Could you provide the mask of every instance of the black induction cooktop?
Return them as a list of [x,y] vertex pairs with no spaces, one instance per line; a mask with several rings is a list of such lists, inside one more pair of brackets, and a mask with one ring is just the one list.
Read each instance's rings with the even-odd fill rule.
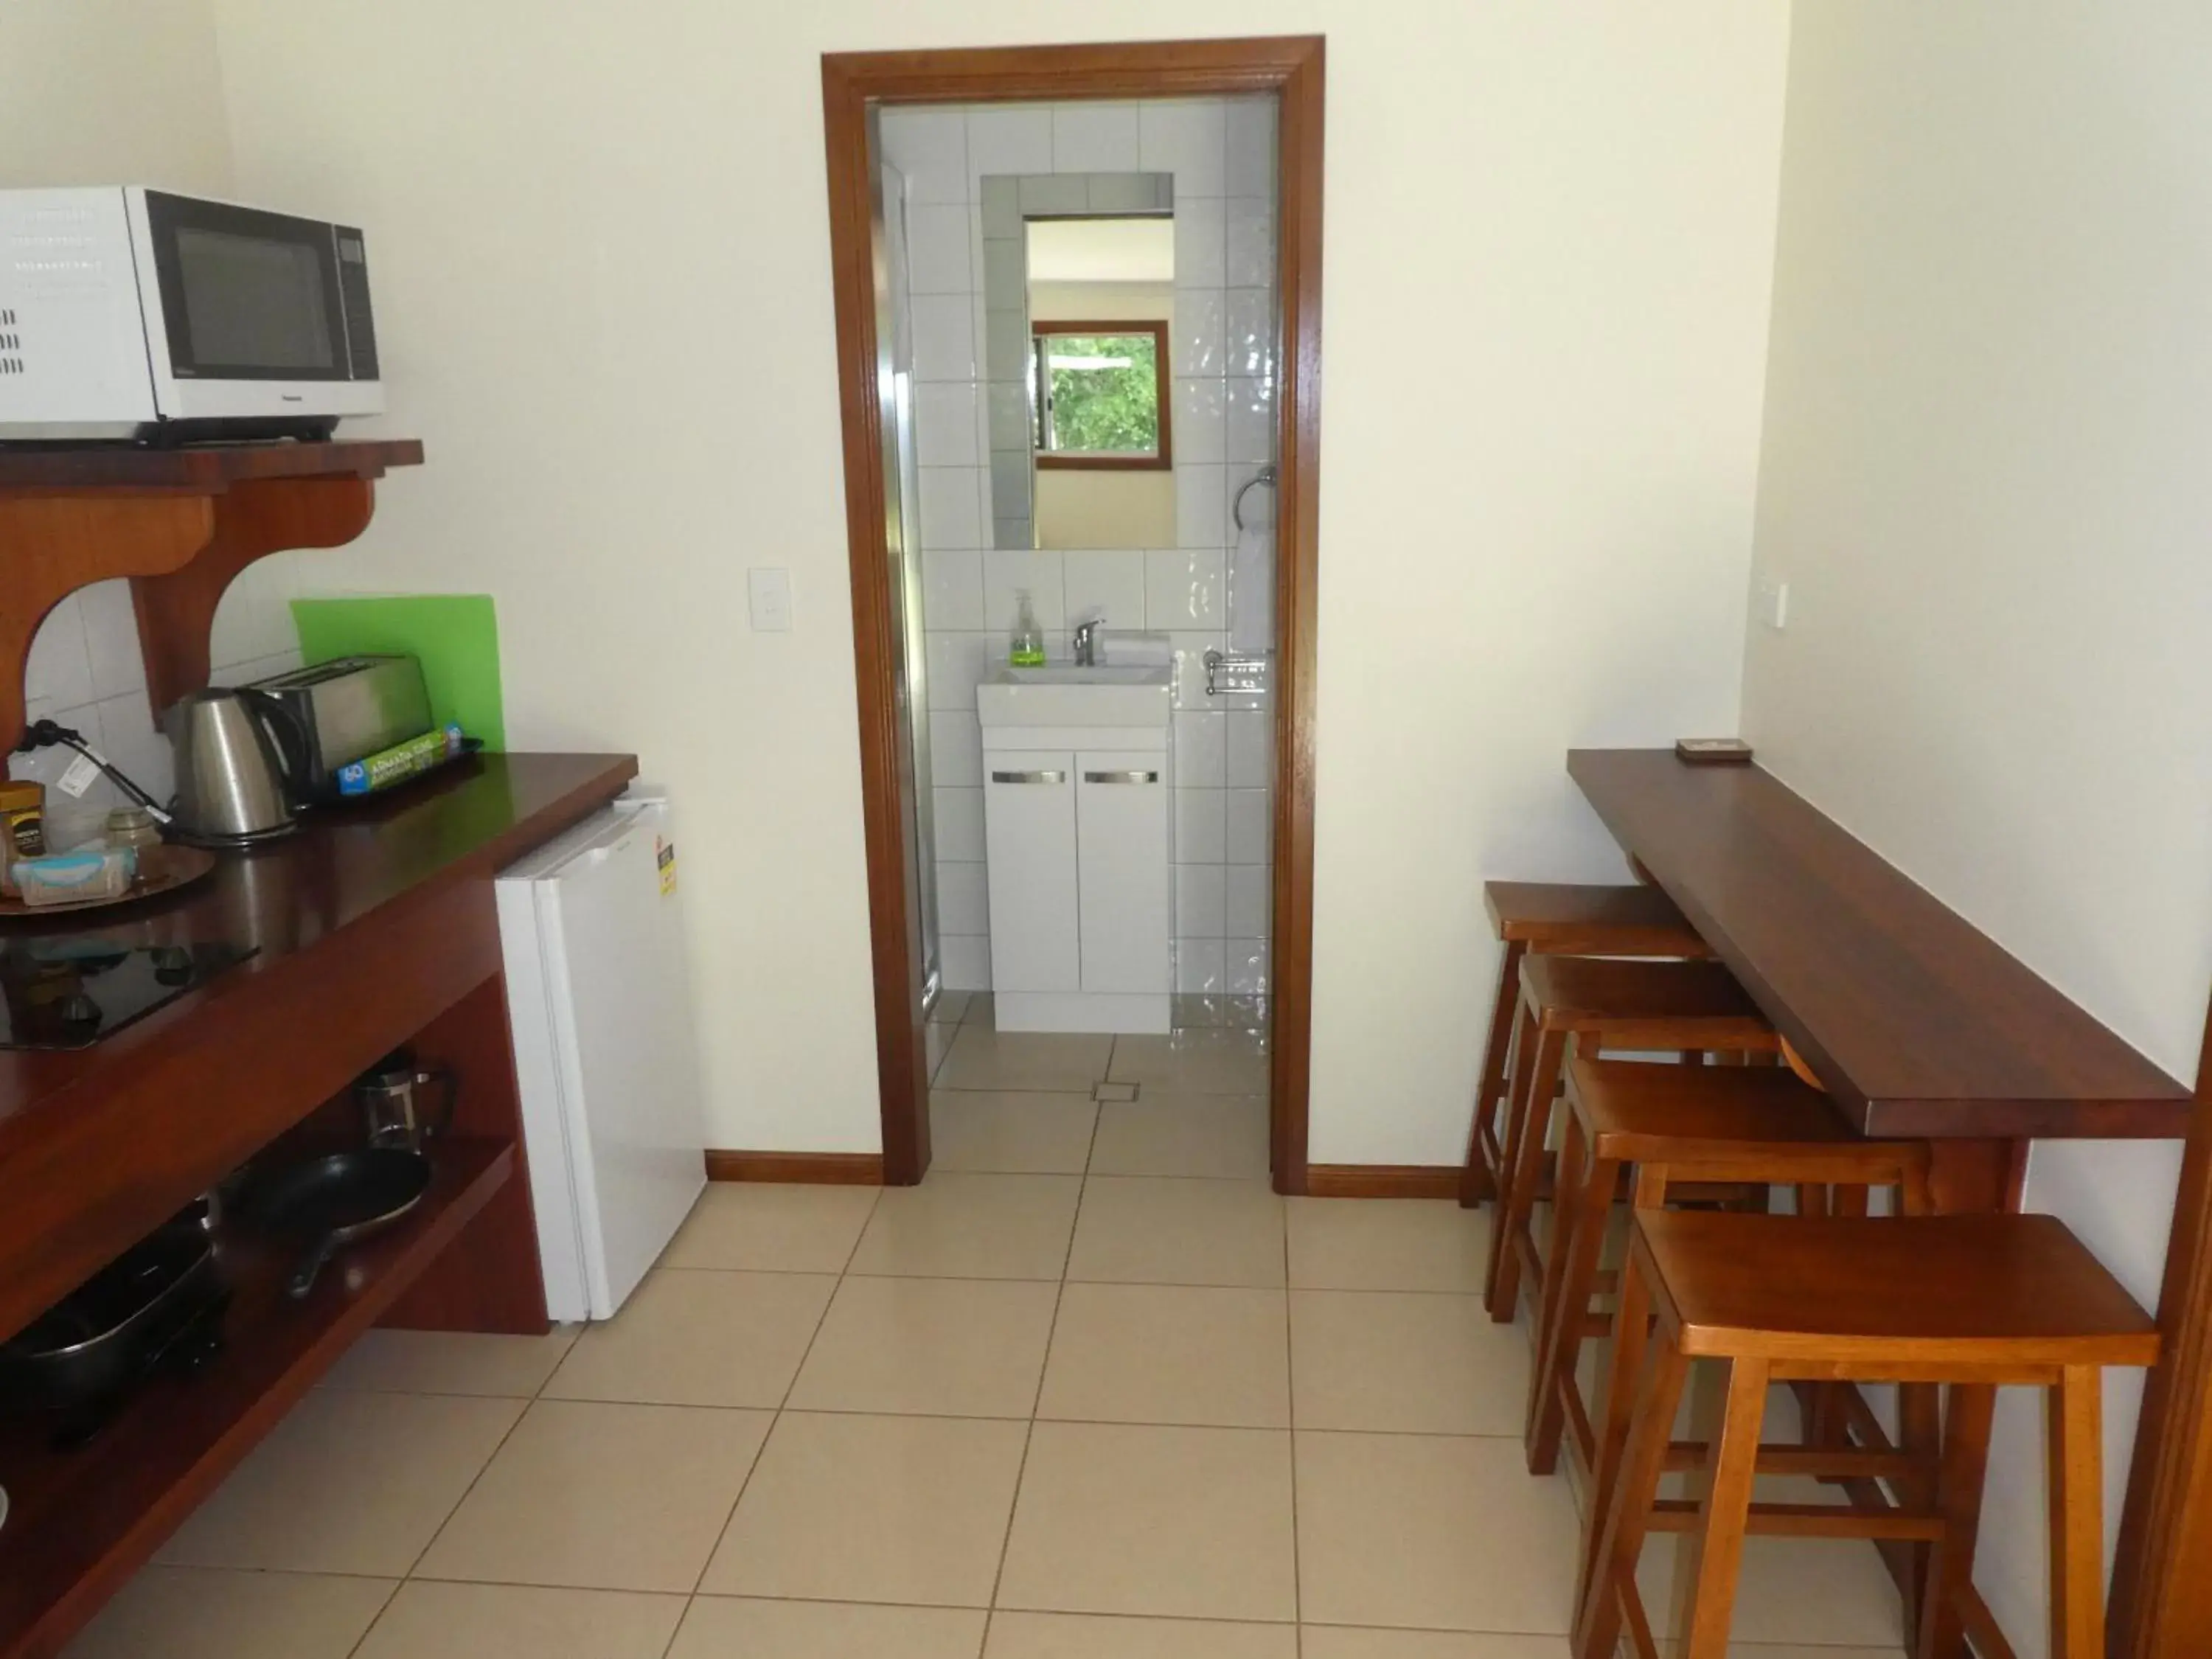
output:
[[255,954],[256,947],[205,942],[154,947],[132,947],[94,935],[0,939],[0,1049],[75,1049],[92,1045]]

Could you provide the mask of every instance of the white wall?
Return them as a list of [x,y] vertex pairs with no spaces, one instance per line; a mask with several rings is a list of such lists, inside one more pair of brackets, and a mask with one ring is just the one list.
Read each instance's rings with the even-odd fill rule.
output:
[[[792,6],[545,7],[520,0],[217,0],[240,191],[347,216],[369,228],[397,428],[428,440],[428,465],[386,481],[368,538],[315,564],[358,586],[490,590],[501,606],[510,737],[518,744],[632,748],[678,791],[694,848],[686,882],[717,1140],[728,1146],[870,1149],[878,1134],[818,73],[823,50],[1325,30],[1330,37],[1313,1153],[1320,1161],[1446,1162],[1459,1157],[1493,952],[1479,902],[1484,876],[1618,875],[1619,858],[1564,778],[1563,750],[1577,741],[1650,743],[1735,727],[1788,13],[1777,0],[1604,0],[1405,8],[1328,0],[1128,0],[1111,12],[990,0],[932,9],[870,0]],[[797,631],[756,636],[743,626],[749,564],[793,570]]]
[[211,0],[7,0],[0,5],[0,187],[142,184],[215,193],[228,190],[232,168]]
[[[2179,1078],[2193,1074],[2212,964],[2212,566],[2203,544],[2212,500],[2203,449],[2212,394],[2212,122],[2202,70],[2212,58],[2212,11],[2190,0],[2141,0],[2087,9],[2063,0],[1977,0],[1934,9],[1901,0],[1798,0],[1795,27],[1758,539],[1759,574],[1790,585],[1787,631],[1751,629],[1744,724],[1766,764]],[[2027,1201],[2066,1218],[2147,1304],[2155,1303],[2179,1155],[2176,1146],[2045,1143],[2033,1154]],[[2024,1656],[2044,1653],[2041,1468],[2033,1401],[2007,1399],[1978,1568],[1985,1591]],[[2134,1428],[2137,1378],[2109,1376],[2108,1486],[2115,1519]]]
[[[231,155],[210,0],[9,0],[0,6],[0,186],[145,184],[220,196],[232,193]],[[100,582],[62,600],[42,623],[26,669],[28,714],[73,726],[153,793],[166,795],[172,781],[167,743],[155,733],[126,580]],[[284,605],[296,579],[296,559],[283,555],[258,563],[232,586],[216,621],[212,649],[218,679],[245,679],[297,665],[296,642]],[[60,747],[9,759],[11,774],[52,783],[74,756]],[[88,808],[103,808],[121,798],[103,781],[84,798]]]

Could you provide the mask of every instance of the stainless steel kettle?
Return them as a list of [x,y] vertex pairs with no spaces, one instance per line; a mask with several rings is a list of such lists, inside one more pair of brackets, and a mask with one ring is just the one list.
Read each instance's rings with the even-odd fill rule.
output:
[[245,842],[283,834],[297,827],[297,815],[287,781],[295,769],[288,762],[288,743],[297,744],[286,727],[288,712],[266,695],[243,689],[212,688],[188,694],[166,711],[162,726],[173,745],[176,787],[174,827],[185,839],[219,842]]

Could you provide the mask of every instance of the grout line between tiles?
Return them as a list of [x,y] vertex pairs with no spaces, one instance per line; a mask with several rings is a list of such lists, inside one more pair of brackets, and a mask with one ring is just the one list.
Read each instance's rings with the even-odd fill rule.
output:
[[679,1632],[700,1592],[701,1585],[721,1549],[744,1495],[763,1458],[788,1407],[793,1392],[831,1310],[854,1259],[881,1202],[884,1188],[878,1187],[848,1251],[808,1339],[760,1442],[696,1577],[676,1630]]

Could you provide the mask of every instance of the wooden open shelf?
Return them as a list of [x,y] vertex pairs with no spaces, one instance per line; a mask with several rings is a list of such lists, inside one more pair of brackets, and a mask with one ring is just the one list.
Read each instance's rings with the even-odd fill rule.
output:
[[392,1230],[342,1250],[304,1302],[289,1300],[283,1282],[300,1255],[295,1244],[255,1237],[242,1227],[225,1231],[217,1250],[234,1296],[223,1325],[224,1349],[202,1374],[155,1380],[87,1447],[58,1453],[47,1444],[48,1425],[28,1419],[0,1422],[0,1473],[12,1504],[0,1541],[0,1655],[8,1659],[44,1659],[54,1656],[365,1329],[399,1298],[515,1173],[512,1142],[458,1138],[432,1144],[435,1170],[430,1188],[411,1215]]
[[421,464],[424,451],[416,440],[245,444],[162,451],[114,447],[0,449],[0,560],[9,580],[0,591],[0,745],[12,745],[23,730],[24,667],[37,627],[56,604],[78,588],[110,577],[131,578],[153,712],[208,683],[211,624],[222,593],[237,574],[257,558],[290,548],[340,546],[362,534],[374,511],[374,481],[391,467]]

